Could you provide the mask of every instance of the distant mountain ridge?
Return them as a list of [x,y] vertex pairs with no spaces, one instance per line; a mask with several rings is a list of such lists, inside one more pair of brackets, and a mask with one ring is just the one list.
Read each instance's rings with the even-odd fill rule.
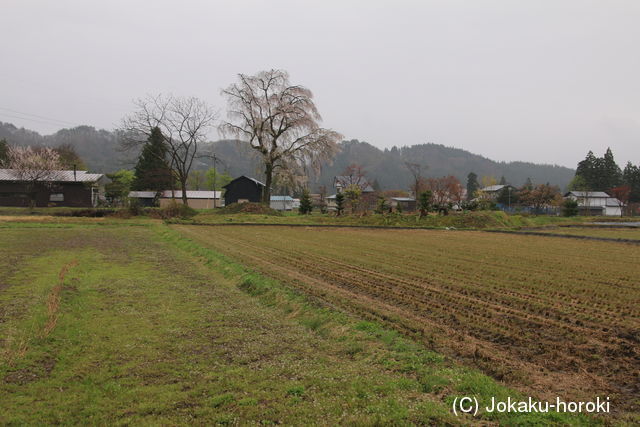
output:
[[[331,164],[326,165],[318,176],[312,176],[310,184],[314,191],[324,184],[329,190],[333,183],[333,177],[341,174],[349,164],[356,163],[362,166],[371,180],[376,179],[383,189],[408,189],[411,181],[411,176],[405,165],[406,161],[425,165],[424,174],[427,177],[456,176],[465,184],[467,174],[474,171],[479,177],[492,176],[499,180],[503,175],[511,185],[521,186],[529,178],[535,183],[548,183],[565,188],[574,175],[575,170],[562,166],[521,162],[497,162],[461,149],[431,143],[397,147],[382,150],[365,142],[352,140],[340,142],[340,150]],[[93,172],[110,172],[123,168],[131,168],[135,163],[137,152],[121,152],[115,132],[84,126],[61,130],[51,135],[43,136],[36,132],[0,122],[0,139],[5,138],[9,143],[22,146],[31,145],[56,146],[67,143],[72,144]],[[208,153],[214,152],[219,161],[218,168],[227,171],[231,176],[247,175],[262,179],[260,160],[254,151],[236,141],[220,140],[205,145],[202,151]],[[200,158],[195,167],[200,170],[212,166],[212,158]]]

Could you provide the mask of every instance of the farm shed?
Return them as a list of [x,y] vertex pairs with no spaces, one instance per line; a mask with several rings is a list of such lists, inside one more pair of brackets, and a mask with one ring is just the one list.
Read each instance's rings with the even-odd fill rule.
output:
[[290,211],[294,209],[294,199],[289,196],[270,196],[270,208],[277,210],[284,211]]
[[605,192],[597,191],[572,191],[565,193],[564,198],[574,200],[578,202],[578,207],[580,215],[590,215],[621,216],[624,205],[621,201],[616,198],[611,196]]
[[416,199],[408,197],[392,197],[390,200],[390,206],[395,209],[399,207],[401,211],[411,212],[416,210]]
[[233,203],[239,203],[250,202],[257,203],[261,202],[261,199],[265,184],[255,179],[243,175],[233,180],[223,187],[226,191],[225,194],[225,205],[229,205]]
[[[210,209],[223,206],[221,198],[221,192],[217,191],[188,191],[186,193],[188,206],[195,209]],[[159,202],[159,207],[167,207],[172,201],[182,204],[182,192],[177,190],[176,191],[166,190],[160,195]]]
[[104,175],[100,174],[91,174],[86,171],[62,170],[54,171],[48,180],[37,183],[32,189],[26,181],[21,180],[17,171],[10,169],[0,169],[0,206],[29,207],[32,196],[35,196],[35,206],[40,207],[54,206],[67,207],[93,207],[97,205],[101,187],[103,183]]

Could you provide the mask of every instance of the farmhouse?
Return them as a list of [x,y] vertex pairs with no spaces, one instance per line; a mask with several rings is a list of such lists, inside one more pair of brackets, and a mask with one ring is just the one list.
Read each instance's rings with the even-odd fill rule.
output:
[[271,196],[270,201],[270,208],[273,209],[283,211],[290,211],[294,209],[294,204],[295,200],[289,196]]
[[229,205],[233,203],[243,203],[247,202],[260,203],[265,184],[255,179],[243,175],[233,180],[223,187],[226,190],[225,195],[225,205]]
[[86,171],[62,170],[53,172],[51,178],[46,181],[36,183],[34,187],[30,189],[30,184],[20,179],[17,171],[10,169],[0,169],[0,206],[28,207],[33,196],[35,200],[35,206],[40,207],[54,206],[69,207],[95,207],[98,203],[100,191],[104,175],[100,174],[91,174]]
[[345,191],[349,186],[355,186],[359,188],[361,192],[361,201],[363,209],[373,209],[375,206],[375,191],[372,186],[365,177],[353,175],[346,176],[335,176],[334,179],[333,184],[336,189],[336,194],[327,197],[327,208],[330,210],[336,210],[336,195]]
[[572,191],[565,193],[564,198],[574,200],[578,202],[578,207],[580,215],[592,215],[596,216],[600,215],[609,216],[621,216],[624,205],[621,201],[604,192],[598,191]]
[[517,190],[516,188],[508,184],[505,185],[500,184],[496,185],[493,185],[482,188],[480,191],[485,197],[486,199],[491,200],[495,200],[499,197],[503,190],[511,190],[514,194]]

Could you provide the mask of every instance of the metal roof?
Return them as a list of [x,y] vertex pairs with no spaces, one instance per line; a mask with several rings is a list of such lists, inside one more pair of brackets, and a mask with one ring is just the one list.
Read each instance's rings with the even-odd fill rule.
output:
[[293,201],[294,199],[292,197],[288,196],[271,196],[270,199],[270,201]]
[[[93,174],[79,170],[74,172],[73,170],[59,170],[57,171],[52,171],[52,176],[50,181],[55,182],[95,182],[101,179],[105,175],[101,174]],[[17,171],[13,169],[0,169],[0,181],[23,181],[21,180]]]
[[[186,193],[188,199],[220,199],[221,195],[221,191],[189,191],[189,189]],[[172,198],[172,191],[170,190],[166,190],[161,193],[161,198]],[[182,198],[182,191],[177,190],[173,191],[174,198],[179,199],[177,198]]]
[[596,198],[610,198],[611,196],[604,192],[600,191],[571,191],[567,193],[566,192],[565,197],[571,194],[577,197]]
[[408,197],[393,197],[390,199],[397,201],[401,201],[405,202],[416,201],[416,199]]
[[510,185],[506,185],[496,184],[498,185],[493,185],[482,188],[481,191],[490,192],[494,192],[499,191],[506,187],[511,187]]

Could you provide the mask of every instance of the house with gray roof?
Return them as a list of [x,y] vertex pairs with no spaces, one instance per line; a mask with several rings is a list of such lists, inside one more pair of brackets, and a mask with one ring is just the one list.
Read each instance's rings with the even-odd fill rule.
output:
[[28,207],[33,199],[36,207],[58,206],[65,207],[93,207],[97,206],[102,187],[105,179],[103,174],[95,174],[77,170],[58,170],[45,172],[41,178],[34,183],[26,180],[19,171],[12,169],[0,169],[0,206]]
[[570,191],[564,194],[564,198],[574,200],[578,202],[578,207],[580,215],[593,215],[597,216],[601,215],[608,216],[621,216],[624,203],[605,192],[599,191]]

